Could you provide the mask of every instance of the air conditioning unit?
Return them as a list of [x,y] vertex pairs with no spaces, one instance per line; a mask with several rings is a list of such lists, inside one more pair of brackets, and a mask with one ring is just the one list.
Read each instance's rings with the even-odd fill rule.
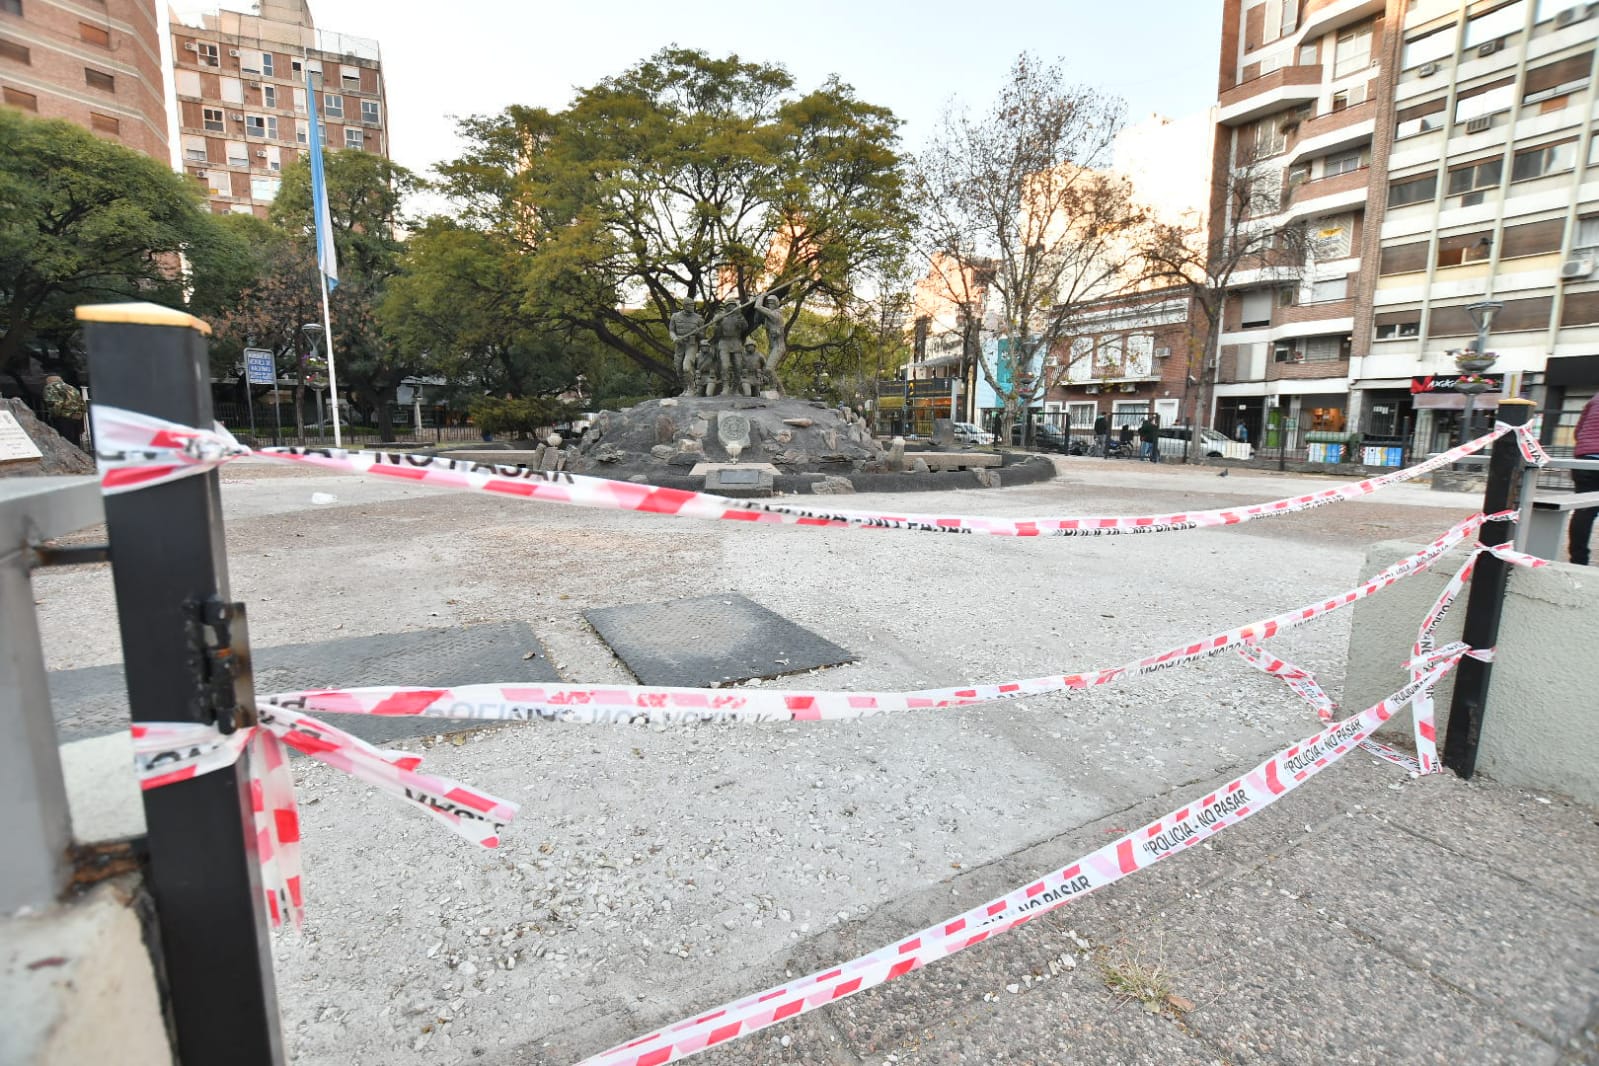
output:
[[250,87],[259,87],[262,83],[258,80],[246,80],[246,85]]
[[233,58],[238,58],[240,54],[239,50],[235,49],[229,49],[228,55]]
[[194,42],[186,42],[184,45],[184,50],[192,52],[198,52],[198,45]]
[[1555,28],[1564,28],[1586,19],[1591,12],[1586,6],[1577,6],[1562,11],[1557,14],[1555,20]]
[[236,122],[242,122],[245,116],[241,113],[231,113],[230,118]]
[[262,159],[266,158],[268,153],[264,150],[258,150],[255,152],[255,156]]
[[1168,347],[1159,347],[1154,350],[1154,356],[1158,359],[1168,358],[1171,354],[1171,349]]
[[1483,57],[1491,55],[1499,51],[1504,47],[1504,43],[1502,39],[1498,39],[1486,42],[1478,47],[1477,52],[1477,57]]
[[1467,134],[1473,134],[1487,131],[1493,127],[1492,116],[1480,116],[1467,121],[1465,129]]
[[1096,384],[1090,384],[1085,387],[1085,391],[1089,394],[1096,395],[1100,392],[1100,386]]
[[1436,62],[1429,62],[1421,66],[1418,72],[1420,77],[1429,77],[1435,75],[1442,69],[1440,64]]
[[1596,266],[1595,258],[1575,258],[1567,261],[1563,264],[1560,273],[1561,280],[1579,280],[1586,279],[1594,273]]

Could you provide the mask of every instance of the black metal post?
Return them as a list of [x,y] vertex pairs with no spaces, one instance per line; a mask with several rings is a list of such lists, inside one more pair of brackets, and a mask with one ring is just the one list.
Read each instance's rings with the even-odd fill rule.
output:
[[[1444,764],[1464,779],[1473,776],[1491,676],[1492,664],[1466,657],[1457,667],[1443,755]],[[1474,649],[1493,648],[1497,642],[1508,574],[1508,564],[1486,552],[1478,558],[1471,580],[1463,622],[1462,640]],[[1482,510],[1487,515],[1510,509],[1522,462],[1516,438],[1508,433],[1494,442]],[[1534,406],[1531,401],[1513,398],[1500,401],[1497,420],[1512,425],[1527,424]],[[1511,541],[1515,532],[1511,522],[1485,522],[1478,537],[1482,545],[1493,546]]]
[[[283,1059],[267,917],[257,864],[246,754],[235,766],[143,793],[150,853],[148,885],[156,905],[164,976],[178,1061],[187,1065],[277,1066]],[[105,509],[132,721],[232,722],[233,702],[220,663],[228,658],[228,641],[220,639],[232,619],[218,481],[215,472],[105,498]],[[205,323],[185,314],[146,303],[81,307],[96,402],[199,427],[213,422]]]

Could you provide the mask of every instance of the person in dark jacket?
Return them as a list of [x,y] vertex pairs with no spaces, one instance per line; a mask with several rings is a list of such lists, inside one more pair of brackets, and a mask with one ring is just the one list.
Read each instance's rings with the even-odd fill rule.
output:
[[1109,452],[1110,432],[1110,425],[1107,417],[1102,412],[1096,419],[1093,425],[1093,431],[1101,456],[1107,456]]
[[[1599,460],[1599,393],[1588,400],[1581,413],[1576,428],[1573,454],[1577,459]],[[1572,510],[1568,530],[1570,562],[1581,565],[1590,565],[1589,542],[1595,520],[1599,515],[1599,507]],[[1571,470],[1575,492],[1599,492],[1599,470]]]
[[1138,433],[1141,443],[1141,458],[1148,458],[1150,462],[1158,463],[1159,459],[1158,442],[1158,424],[1153,416],[1146,416],[1138,428]]

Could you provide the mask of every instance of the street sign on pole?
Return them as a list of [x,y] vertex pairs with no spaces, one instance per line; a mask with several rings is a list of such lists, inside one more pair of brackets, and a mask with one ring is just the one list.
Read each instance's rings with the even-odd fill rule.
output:
[[250,385],[276,385],[275,355],[270,349],[246,348],[243,353],[245,359],[247,380]]

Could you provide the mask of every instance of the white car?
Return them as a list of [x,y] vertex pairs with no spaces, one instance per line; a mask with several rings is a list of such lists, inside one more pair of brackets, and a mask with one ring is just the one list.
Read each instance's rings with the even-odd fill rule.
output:
[[[1192,456],[1199,458],[1224,458],[1248,460],[1253,457],[1252,444],[1235,441],[1212,428],[1199,428]],[[1181,460],[1187,451],[1190,428],[1186,426],[1160,427],[1159,434],[1159,450],[1162,460]]]
[[993,443],[994,438],[993,434],[982,430],[972,423],[960,422],[954,422],[953,427],[954,437],[957,443],[985,445]]

